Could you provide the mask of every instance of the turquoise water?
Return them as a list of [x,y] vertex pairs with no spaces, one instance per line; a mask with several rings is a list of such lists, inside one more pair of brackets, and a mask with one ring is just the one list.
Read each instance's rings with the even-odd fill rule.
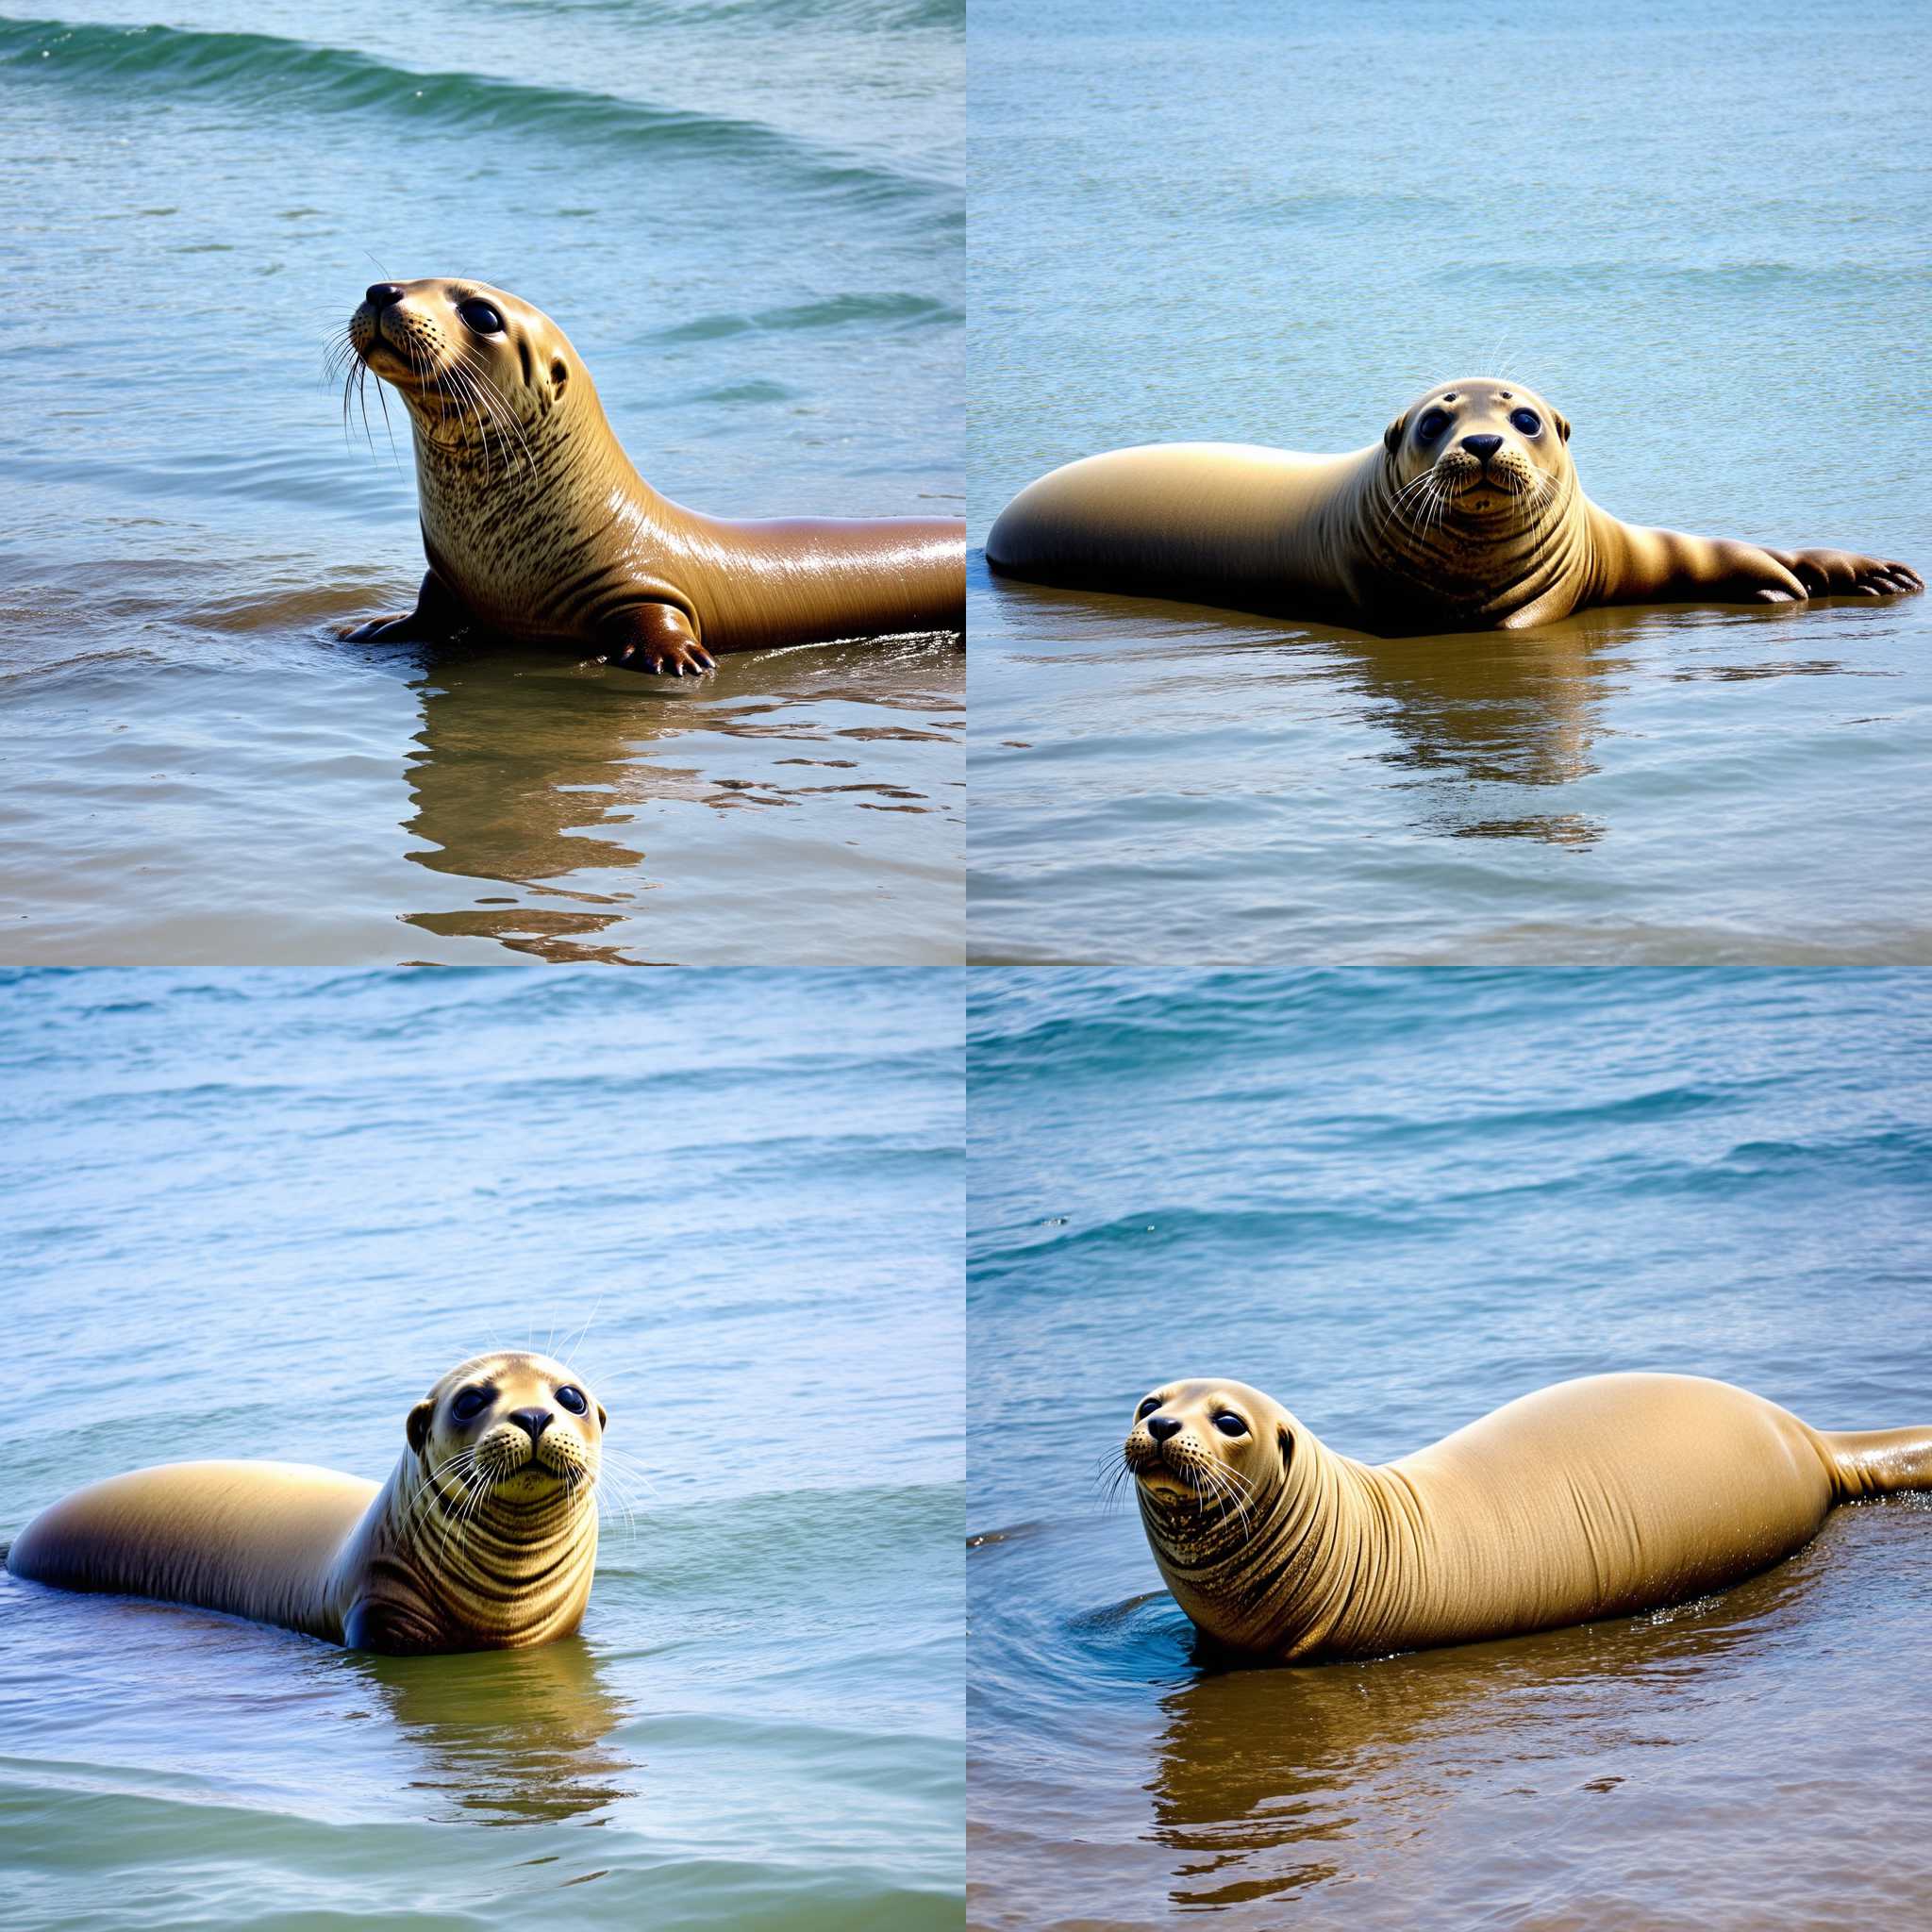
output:
[[969,1025],[969,1920],[983,1927],[1154,1927],[1205,1913],[1232,1927],[1792,1927],[1922,1924],[1932,1910],[1932,1859],[1918,1814],[1932,1758],[1932,1691],[1917,1668],[1932,1591],[1932,1498],[1915,1495],[1838,1511],[1806,1552],[1724,1595],[1654,1616],[1357,1665],[1211,1673],[1195,1661],[1187,1621],[1162,1587],[1131,1506],[1108,1509],[1099,1480],[1141,1394],[1173,1376],[1226,1374],[1271,1391],[1339,1452],[1376,1461],[1418,1448],[1513,1396],[1587,1372],[1641,1368],[1706,1373],[1747,1386],[1826,1428],[1923,1424],[1931,1418],[1932,995],[1916,973],[1463,972],[1232,975],[1084,972],[974,974]]
[[383,1477],[395,1461],[407,1407],[455,1361],[499,1342],[567,1347],[609,1410],[613,1455],[595,1583],[580,1638],[521,1654],[385,1660],[193,1609],[61,1593],[0,1575],[0,1853],[9,1928],[373,1925],[932,1928],[958,1924],[961,1878],[960,1016],[956,974],[711,974],[701,987],[582,970],[535,984],[521,974],[18,974],[0,982],[0,1240],[9,1263],[3,1542],[41,1506],[84,1481],[158,1459],[273,1455]]
[[[1926,564],[1932,552],[1917,365],[1932,317],[1932,147],[1922,102],[1929,42],[1924,9],[1889,3],[1822,16],[1781,0],[1616,10],[1580,4],[1213,6],[983,3],[972,16],[972,545],[1026,481],[1076,456],[1137,441],[1226,439],[1324,452],[1362,448],[1426,385],[1485,372],[1517,376],[1564,410],[1582,487],[1624,519],[1789,546],[1827,542]],[[975,552],[971,597],[971,957],[991,962],[1923,962],[1932,958],[1926,734],[1932,720],[1932,604],[1598,612],[1530,634],[1381,642],[1352,631],[991,581]]]
[[556,317],[591,369],[612,425],[641,474],[675,499],[724,515],[958,513],[963,489],[963,15],[958,5],[848,0],[825,9],[783,0],[494,0],[408,8],[181,0],[160,18],[108,4],[0,16],[0,275],[9,290],[0,337],[10,377],[0,472],[10,511],[0,538],[0,691],[12,729],[0,781],[0,921],[9,959],[61,963],[484,963],[518,959],[945,963],[962,953],[963,669],[957,639],[737,658],[700,687],[637,678],[548,653],[342,645],[331,625],[408,606],[423,569],[408,440],[372,396],[344,432],[339,391],[323,381],[324,347],[374,280],[457,272],[509,288]]

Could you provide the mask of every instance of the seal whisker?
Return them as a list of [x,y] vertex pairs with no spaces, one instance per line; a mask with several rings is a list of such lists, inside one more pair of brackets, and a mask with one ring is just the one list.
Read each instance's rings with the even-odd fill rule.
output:
[[377,390],[378,400],[385,424],[386,434],[391,450],[392,460],[400,470],[400,460],[393,435],[392,427],[387,413],[386,391],[379,384]]
[[[474,406],[477,430],[484,448],[487,483],[489,479],[494,413],[478,389],[473,375],[464,364],[458,360],[448,365],[444,374],[458,394]],[[508,444],[502,441],[500,428],[496,440],[503,449],[502,463],[505,473],[508,474]]]
[[565,1350],[558,1357],[568,1366],[573,1366],[575,1354],[583,1345],[601,1307],[606,1291],[600,1290],[592,1305],[591,1313],[581,1327],[570,1340]]
[[459,345],[457,350],[458,358],[474,381],[479,383],[497,402],[499,413],[498,421],[516,437],[530,473],[534,477],[537,472],[536,460],[524,426],[516,418],[501,390],[469,350]]
[[[510,474],[509,446],[500,414],[477,384],[477,374],[460,348],[457,348],[446,373],[450,381],[475,406],[478,432],[488,445],[492,425],[496,430],[496,441],[505,454],[505,476]],[[545,1356],[550,1354],[549,1342],[545,1342]],[[531,461],[531,472],[535,472],[535,461]]]
[[[627,1535],[634,1539],[638,1533],[635,1508],[629,1497],[625,1493],[622,1484],[614,1482],[607,1491],[610,1505],[622,1512],[625,1519]],[[606,1507],[600,1498],[600,1510]]]
[[633,1457],[604,1443],[600,1445],[600,1459],[603,1464],[640,1482],[652,1496],[658,1496],[656,1484],[648,1473]]

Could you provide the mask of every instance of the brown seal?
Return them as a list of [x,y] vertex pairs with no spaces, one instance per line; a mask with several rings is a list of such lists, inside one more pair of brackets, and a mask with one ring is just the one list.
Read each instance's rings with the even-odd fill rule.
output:
[[1593,606],[1695,601],[1780,604],[1824,596],[1883,597],[1923,590],[1919,575],[1903,564],[1834,549],[1782,550],[1623,524],[1583,496],[1569,453],[1570,423],[1531,391],[1499,378],[1475,378],[1433,389],[1394,418],[1379,442],[1345,456],[1317,456],[1236,444],[1146,445],[1087,458],[1057,470],[1022,490],[996,520],[985,548],[990,568],[1011,576],[1055,585],[1140,593],[1325,621],[1387,636],[1542,625]]
[[430,638],[469,626],[523,641],[577,645],[630,669],[694,673],[710,668],[717,652],[964,627],[964,524],[939,518],[727,521],[680,508],[644,483],[614,437],[582,361],[555,322],[524,301],[479,282],[432,279],[374,285],[349,323],[346,341],[364,369],[397,390],[410,415],[426,571],[414,612],[342,630],[352,640]]
[[1853,1434],[1820,1432],[1765,1399],[1720,1381],[1674,1374],[1616,1374],[1560,1383],[1510,1403],[1421,1452],[1374,1467],[1336,1455],[1271,1398],[1237,1381],[1190,1380],[1164,1385],[1140,1403],[1123,1451],[1153,1555],[1174,1596],[1198,1627],[1229,1647],[1290,1662],[1362,1657],[1491,1639],[1657,1608],[1726,1588],[1793,1553],[1812,1539],[1835,1504],[1932,1485],[1932,1427]]
[[323,1468],[268,1461],[206,1461],[162,1465],[95,1482],[41,1511],[13,1542],[6,1561],[14,1575],[69,1590],[123,1593],[192,1605],[285,1626],[357,1649],[402,1654],[517,1647],[545,1642],[576,1630],[590,1591],[597,1544],[597,1512],[591,1495],[599,1473],[605,1411],[567,1367],[543,1356],[519,1352],[480,1356],[451,1372],[408,1413],[400,1460],[383,1486]]

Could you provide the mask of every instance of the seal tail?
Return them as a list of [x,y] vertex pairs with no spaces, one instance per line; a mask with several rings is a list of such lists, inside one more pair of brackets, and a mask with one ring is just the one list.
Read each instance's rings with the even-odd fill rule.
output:
[[1932,1426],[1856,1432],[1818,1432],[1829,1455],[1841,1500],[1852,1500],[1922,1489],[1932,1489]]

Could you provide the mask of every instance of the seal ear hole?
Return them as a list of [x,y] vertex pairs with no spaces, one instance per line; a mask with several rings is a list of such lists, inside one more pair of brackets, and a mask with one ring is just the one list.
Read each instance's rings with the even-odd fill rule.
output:
[[417,1404],[410,1411],[406,1424],[406,1434],[411,1452],[421,1453],[427,1439],[435,1406],[430,1400],[425,1399]]
[[1292,1432],[1284,1424],[1278,1428],[1278,1440],[1282,1463],[1285,1472],[1291,1466],[1294,1451]]
[[1393,455],[1399,446],[1406,430],[1407,422],[1407,411],[1396,417],[1386,429],[1383,441],[1385,449],[1389,454]]
[[1567,443],[1571,437],[1571,425],[1567,418],[1557,411],[1551,412],[1562,441]]
[[568,384],[568,369],[562,358],[558,358],[553,361],[550,371],[551,381],[556,391],[560,394]]
[[600,1432],[608,1425],[608,1417],[607,1412],[603,1405],[600,1403],[596,1406],[599,1418]]

